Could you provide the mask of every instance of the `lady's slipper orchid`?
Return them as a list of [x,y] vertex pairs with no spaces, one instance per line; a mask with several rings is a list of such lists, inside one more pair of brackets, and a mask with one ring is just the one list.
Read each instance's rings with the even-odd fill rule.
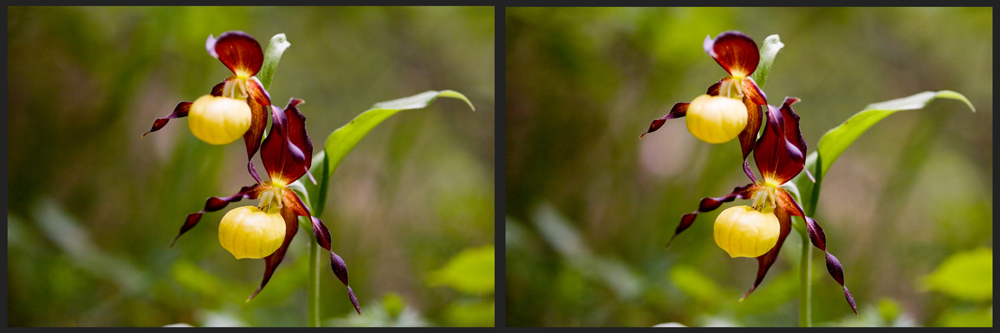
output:
[[[799,128],[799,117],[790,106],[799,99],[787,97],[778,110],[768,104],[768,122],[763,133],[755,145],[754,156],[763,181],[758,181],[751,176],[752,183],[736,188],[729,194],[723,197],[702,199],[697,211],[684,215],[667,247],[677,235],[689,227],[694,221],[698,213],[708,212],[736,199],[752,199],[752,205],[732,207],[723,212],[717,219],[715,227],[716,243],[732,256],[752,256],[757,258],[759,266],[756,281],[743,298],[747,298],[762,281],[767,271],[777,258],[780,249],[791,228],[791,216],[803,217],[812,244],[825,252],[828,272],[843,287],[846,299],[857,315],[857,310],[854,300],[844,282],[842,266],[836,258],[826,250],[826,238],[822,229],[815,220],[807,216],[802,208],[786,190],[780,187],[804,170],[806,145]],[[778,221],[778,232],[775,240],[772,221]],[[752,249],[743,249],[744,246],[757,246]]]
[[261,146],[261,138],[267,123],[267,110],[271,103],[269,95],[256,76],[263,63],[263,52],[258,42],[248,34],[238,31],[224,32],[217,40],[211,34],[206,41],[206,49],[211,56],[219,60],[235,74],[212,88],[211,93],[200,98],[193,102],[180,102],[169,115],[155,120],[151,129],[143,135],[160,130],[172,119],[190,116],[189,126],[193,134],[200,139],[211,144],[227,144],[243,136],[247,148],[248,162],[248,170],[253,178],[260,183],[261,179],[252,162],[252,158]]
[[[348,274],[346,265],[339,255],[332,251],[330,233],[322,221],[312,214],[296,193],[287,186],[308,173],[312,160],[313,147],[305,129],[305,118],[296,107],[303,101],[292,98],[284,110],[272,106],[272,126],[261,147],[261,157],[270,180],[243,187],[238,193],[227,197],[212,197],[207,200],[203,210],[188,215],[174,241],[197,224],[204,213],[217,211],[243,199],[260,199],[259,207],[241,207],[228,212],[220,226],[220,244],[237,257],[264,258],[266,266],[263,280],[250,299],[256,296],[268,282],[275,269],[281,262],[291,241],[298,229],[297,217],[301,216],[309,218],[318,244],[330,252],[332,271],[347,288],[350,301],[360,315],[360,308],[354,292],[348,285]],[[283,233],[275,232],[278,228],[274,225],[275,213],[283,220]],[[274,242],[281,242],[277,249],[268,251]],[[259,249],[246,249],[255,245]],[[281,233],[280,238],[274,236]]]
[[271,208],[271,212],[265,212],[254,206],[243,206],[231,210],[223,217],[219,227],[219,240],[223,247],[238,259],[248,258],[255,259],[260,259],[272,254],[282,245],[285,234],[285,223],[279,209]]
[[728,31],[720,34],[714,39],[707,36],[703,44],[704,49],[729,75],[709,87],[707,93],[696,98],[690,103],[676,103],[666,116],[652,121],[647,131],[640,136],[657,131],[667,120],[687,116],[687,127],[693,136],[710,143],[722,143],[727,142],[738,136],[741,144],[744,162],[744,172],[752,179],[756,181],[746,159],[753,149],[762,120],[760,106],[767,105],[766,96],[750,76],[757,68],[760,58],[759,50],[753,39],[738,31]]

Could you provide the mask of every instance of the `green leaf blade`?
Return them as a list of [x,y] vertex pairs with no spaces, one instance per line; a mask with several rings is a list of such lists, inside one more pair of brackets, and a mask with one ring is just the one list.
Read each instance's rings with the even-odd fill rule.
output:
[[963,101],[974,113],[975,109],[965,96],[953,91],[944,90],[937,92],[925,92],[902,98],[868,105],[865,109],[852,116],[842,124],[832,129],[822,136],[817,145],[817,149],[822,158],[821,173],[815,176],[819,178],[826,174],[832,164],[852,143],[872,126],[891,114],[900,111],[921,109],[935,99],[945,98]]
[[757,68],[751,77],[760,89],[764,89],[767,77],[772,66],[775,58],[778,52],[784,45],[777,34],[766,37],[760,50],[760,59]]
[[421,109],[426,107],[439,97],[453,98],[463,100],[472,108],[472,104],[463,94],[450,90],[442,91],[429,91],[412,96],[394,100],[377,103],[370,109],[361,113],[347,124],[332,132],[326,140],[325,149],[327,160],[326,176],[324,182],[331,178],[333,174],[346,155],[356,146],[358,142],[380,123],[398,112],[405,110]]
[[274,73],[284,51],[291,45],[287,40],[285,34],[281,33],[272,37],[268,46],[264,53],[264,60],[261,68],[257,75],[257,76],[265,90],[269,90],[270,85],[272,81]]
[[428,286],[447,286],[465,294],[480,295],[487,295],[494,292],[495,284],[495,249],[493,245],[465,249],[453,257],[441,268],[428,274],[427,280]]
[[959,299],[974,301],[986,301],[992,299],[993,274],[992,263],[992,249],[986,248],[980,248],[973,250],[954,254],[943,261],[931,274],[924,276],[921,280],[921,288],[926,291],[937,291]]

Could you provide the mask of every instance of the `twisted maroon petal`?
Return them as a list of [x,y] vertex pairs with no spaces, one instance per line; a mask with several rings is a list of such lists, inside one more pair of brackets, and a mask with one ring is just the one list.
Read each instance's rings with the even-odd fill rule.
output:
[[250,77],[256,74],[261,68],[263,61],[263,52],[258,42],[252,36],[240,31],[230,31],[222,34],[219,38],[214,38],[211,34],[206,41],[206,49],[210,55],[218,59],[234,73],[243,77]]
[[355,294],[351,288],[347,287],[349,298],[352,304],[356,310],[359,315],[361,315],[361,313],[359,303]]
[[297,215],[287,207],[283,207],[280,212],[285,223],[285,227],[286,233],[282,245],[272,254],[264,258],[265,266],[265,271],[262,281],[256,291],[245,301],[249,302],[266,286],[278,265],[282,262],[288,248],[298,229]]
[[214,212],[226,207],[230,203],[241,201],[243,199],[254,199],[258,198],[263,188],[258,184],[254,184],[250,186],[245,186],[236,194],[226,197],[211,197],[207,199],[203,210],[188,215],[178,234],[170,245],[171,249],[180,236],[195,226],[196,226],[203,214],[207,212]]
[[745,95],[742,100],[747,110],[747,124],[743,130],[738,136],[740,142],[743,155],[743,168],[746,175],[752,180],[756,184],[757,180],[749,166],[747,158],[753,150],[756,144],[757,135],[762,124],[762,115],[761,108]]
[[348,286],[348,272],[346,264],[342,258],[331,250],[331,245],[330,234],[324,223],[319,219],[311,215],[308,209],[295,192],[291,191],[284,191],[282,200],[288,209],[299,216],[304,216],[310,219],[313,227],[315,237],[319,245],[330,252],[331,258],[331,267],[334,273],[343,284],[348,287],[348,291],[351,301],[360,316],[360,308],[352,289]]
[[714,210],[726,202],[730,202],[738,198],[743,199],[749,198],[749,196],[760,187],[752,183],[744,186],[737,187],[729,194],[725,196],[716,198],[708,197],[704,198],[700,201],[699,208],[695,212],[683,215],[680,223],[675,230],[675,234],[671,237],[666,246],[668,248],[677,235],[688,228],[694,221],[698,214]]
[[731,75],[737,77],[744,77],[748,76],[754,72],[758,64],[760,55],[757,45],[751,38],[740,32],[734,31],[728,31],[720,34],[713,40],[707,35],[703,44],[704,50],[714,59]]
[[825,252],[827,270],[836,282],[837,281],[843,287],[845,296],[847,301],[857,316],[858,314],[856,304],[853,297],[844,283],[843,267],[837,259],[826,250],[826,237],[824,232],[817,222],[812,218],[805,216],[803,209],[793,198],[790,194],[783,189],[778,188],[776,192],[777,200],[777,204],[783,209],[793,216],[797,216],[801,217],[805,220],[810,239],[814,246]]
[[676,103],[671,109],[668,114],[661,118],[653,120],[650,125],[647,131],[639,136],[640,139],[645,135],[653,132],[657,130],[669,119],[684,117],[686,113],[689,103]]
[[780,231],[777,243],[772,249],[763,255],[757,257],[759,267],[755,281],[751,288],[748,290],[740,300],[741,301],[747,297],[757,288],[764,278],[767,272],[776,260],[781,247],[786,238],[789,234],[791,229],[791,221],[789,215],[785,210],[779,207],[774,210],[774,212],[780,224]]
[[153,124],[150,130],[144,133],[141,137],[144,137],[151,132],[157,131],[161,129],[168,123],[170,119],[174,119],[188,116],[187,115],[193,102],[180,102],[171,113],[164,117],[156,119]]
[[250,128],[245,132],[243,136],[247,150],[248,162],[248,170],[253,178],[259,183],[261,179],[252,161],[253,157],[260,148],[263,134],[266,127],[268,118],[267,114],[270,104],[270,100],[267,91],[263,89],[256,77],[246,81],[249,98],[246,99],[252,115]]

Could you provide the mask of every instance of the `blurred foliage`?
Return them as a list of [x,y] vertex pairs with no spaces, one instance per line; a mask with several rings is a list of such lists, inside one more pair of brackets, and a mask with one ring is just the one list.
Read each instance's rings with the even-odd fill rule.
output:
[[978,249],[972,251],[957,253],[948,258],[932,273],[923,278],[923,288],[940,292],[959,299],[974,301],[981,301],[992,300],[992,285],[993,281],[992,268],[992,249]]
[[[451,306],[465,297],[424,285],[424,275],[442,266],[458,250],[494,243],[494,8],[486,7],[8,7],[8,15],[8,229],[8,318],[10,326],[161,326],[180,323],[196,326],[305,326],[308,243],[313,235],[301,230],[268,285],[253,301],[243,303],[260,282],[264,266],[260,260],[234,260],[217,242],[218,221],[227,210],[210,213],[171,250],[166,249],[188,214],[202,208],[207,197],[230,195],[254,180],[246,173],[244,144],[212,146],[193,138],[184,119],[174,120],[162,130],[140,139],[155,118],[168,114],[179,101],[193,101],[232,73],[205,51],[205,38],[231,30],[245,31],[265,46],[273,35],[284,33],[291,45],[283,54],[268,92],[277,106],[293,97],[305,100],[302,110],[314,146],[373,104],[430,90],[459,89],[477,108],[473,113],[463,101],[446,99],[429,106],[434,112],[404,113],[384,122],[359,143],[331,178],[322,218],[331,231],[333,248],[349,266],[352,285],[366,314],[361,319],[381,325],[447,325]],[[321,272],[321,319],[357,316],[344,296],[344,287],[328,269]],[[385,318],[378,317],[382,300],[393,294],[403,301],[402,311],[396,301]],[[336,326],[347,322],[324,320]],[[258,156],[257,169],[264,173]]]
[[[924,290],[940,292],[954,299],[948,302],[955,304],[939,317],[937,322],[940,326],[953,327],[992,327],[992,285],[993,281],[992,268],[992,249],[982,248],[973,250],[957,253],[944,260],[932,273],[922,277],[922,286]],[[989,309],[985,306],[989,300]]]
[[446,286],[459,292],[463,295],[447,307],[445,311],[445,320],[449,326],[476,327],[493,327],[495,323],[495,304],[493,296],[495,288],[495,252],[493,244],[481,247],[466,249],[457,254],[448,261],[445,266],[428,274],[427,281],[427,286]]
[[650,326],[667,323],[689,326],[796,326],[798,321],[798,263],[800,237],[790,236],[761,286],[742,302],[736,302],[753,282],[758,265],[754,259],[732,259],[712,242],[712,221],[728,204],[702,216],[666,251],[662,250],[683,215],[695,210],[701,197],[720,196],[748,182],[740,167],[740,147],[734,142],[712,146],[691,137],[682,119],[668,121],[659,131],[638,139],[652,120],[664,116],[675,102],[689,102],[726,74],[702,49],[702,40],[728,30],[741,30],[761,44],[766,36],[778,34],[782,43],[764,89],[773,105],[789,95],[803,100],[795,105],[806,144],[814,152],[820,136],[869,104],[909,96],[925,91],[959,91],[977,108],[974,114],[955,101],[930,102],[922,112],[900,112],[866,131],[826,174],[815,219],[824,227],[830,251],[843,263],[846,281],[863,315],[855,317],[818,256],[813,266],[813,321],[818,326],[942,326],[939,318],[963,304],[948,301],[945,295],[921,292],[920,279],[951,254],[981,247],[992,248],[992,8],[507,8],[506,27],[506,308],[507,326]]

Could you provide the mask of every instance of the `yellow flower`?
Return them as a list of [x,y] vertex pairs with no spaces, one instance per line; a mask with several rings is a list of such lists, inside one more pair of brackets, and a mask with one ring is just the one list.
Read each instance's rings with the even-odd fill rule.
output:
[[747,108],[740,99],[718,96],[712,96],[705,94],[694,99],[688,107],[686,119],[687,127],[692,135],[706,142],[716,144],[730,141],[743,131],[746,126],[748,117]]
[[269,212],[264,212],[253,206],[243,206],[231,210],[223,217],[219,227],[219,240],[223,247],[238,259],[248,258],[255,259],[263,258],[272,254],[282,245],[285,235],[285,223],[278,209],[274,209]]
[[192,133],[201,140],[214,145],[222,145],[230,143],[242,137],[246,131],[250,128],[252,116],[250,108],[246,102],[228,97],[217,97],[210,95],[204,95],[196,100],[191,106],[188,116],[189,120],[188,124]]
[[743,205],[729,208],[720,213],[714,225],[714,239],[718,246],[724,250],[732,257],[748,257],[755,258],[765,254],[775,246],[779,237],[780,229],[780,224],[772,209],[766,209],[762,212],[755,210],[749,206]]

